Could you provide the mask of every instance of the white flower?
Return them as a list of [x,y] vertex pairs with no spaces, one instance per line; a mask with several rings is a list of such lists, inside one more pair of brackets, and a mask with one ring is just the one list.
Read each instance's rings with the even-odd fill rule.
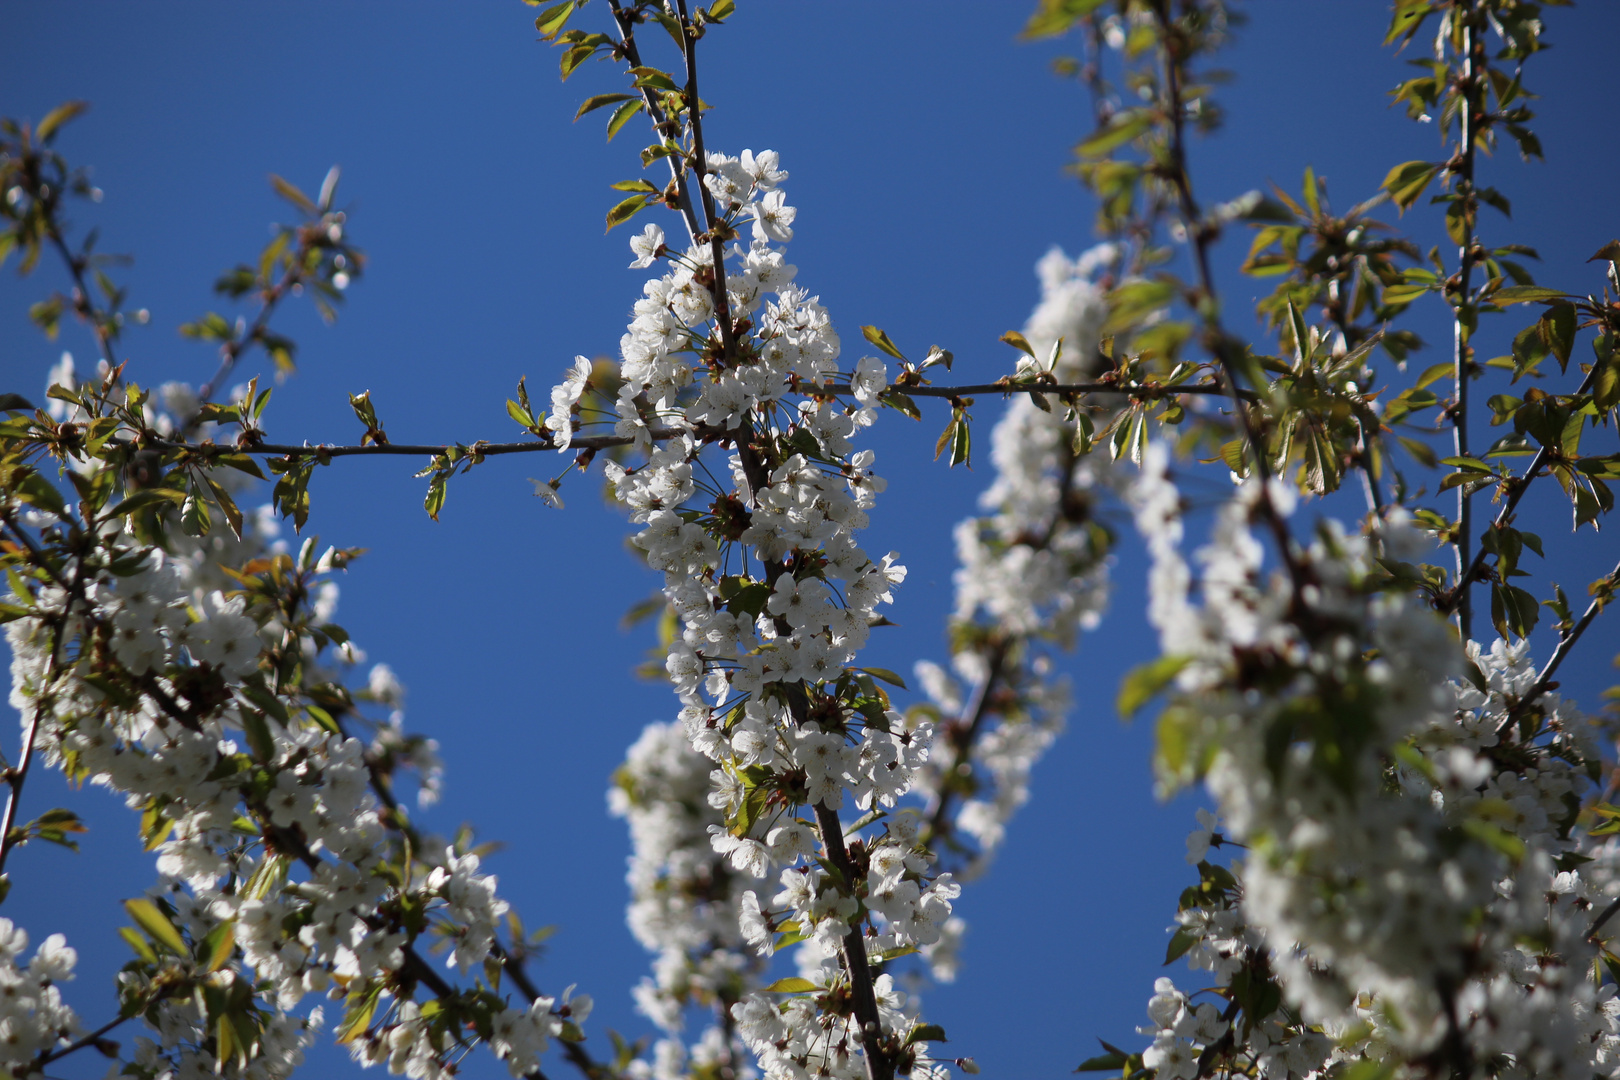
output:
[[632,237],[629,242],[632,251],[637,257],[629,266],[634,269],[647,268],[665,248],[665,234],[657,224],[648,224],[641,233]]
[[784,243],[791,241],[793,236],[792,224],[796,215],[796,208],[785,205],[785,193],[780,190],[769,191],[761,200],[748,207],[754,217],[753,236],[756,241],[769,241]]
[[551,390],[552,409],[545,421],[545,426],[554,433],[553,438],[560,453],[569,449],[573,435],[572,413],[583,395],[591,372],[591,362],[583,356],[577,356],[573,365],[566,374],[563,382]]

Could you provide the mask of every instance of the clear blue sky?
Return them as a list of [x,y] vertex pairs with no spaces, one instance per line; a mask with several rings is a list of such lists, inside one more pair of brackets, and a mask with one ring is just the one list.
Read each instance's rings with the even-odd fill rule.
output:
[[[125,339],[140,383],[206,379],[215,357],[174,328],[220,303],[209,290],[216,273],[256,253],[281,210],[264,181],[274,171],[312,190],[336,161],[354,237],[372,259],[334,328],[295,308],[278,322],[301,343],[299,374],[278,389],[267,419],[277,441],[343,441],[359,436],[345,394],[368,389],[396,443],[512,437],[502,404],[522,374],[543,395],[575,354],[612,353],[644,274],[628,270],[627,230],[601,235],[611,182],[639,175],[640,129],[605,146],[599,117],[569,124],[580,99],[622,86],[605,64],[559,84],[554,53],[537,41],[523,4],[60,4],[8,3],[0,112],[37,118],[67,97],[94,103],[59,144],[107,193],[76,221],[102,227],[102,248],[136,256],[120,277],[154,320]],[[618,629],[620,613],[656,586],[621,550],[626,524],[577,483],[564,513],[545,511],[525,482],[556,464],[502,458],[454,482],[441,522],[427,520],[409,460],[345,461],[316,477],[312,529],[326,541],[371,549],[344,582],[339,621],[408,683],[410,724],[442,742],[449,794],[425,823],[447,833],[464,819],[507,846],[490,864],[529,923],[560,927],[536,977],[549,988],[577,982],[599,1001],[589,1031],[646,1032],[627,995],[647,961],[623,925],[625,830],[604,812],[607,778],[645,722],[674,715],[668,688],[631,678],[650,636]],[[738,16],[703,42],[710,146],[780,150],[799,217],[790,253],[802,285],[823,298],[848,346],[872,322],[909,349],[953,348],[963,380],[992,380],[1011,363],[997,335],[1020,325],[1037,297],[1032,263],[1049,245],[1088,246],[1092,205],[1063,167],[1090,114],[1083,96],[1046,67],[1065,47],[1014,42],[1030,3],[742,1]],[[967,888],[958,907],[972,925],[959,982],[928,995],[928,1013],[993,1076],[1060,1076],[1093,1051],[1093,1034],[1134,1046],[1179,889],[1189,880],[1181,848],[1195,801],[1158,806],[1150,792],[1150,727],[1122,727],[1111,709],[1119,674],[1153,648],[1140,613],[1142,561],[1127,538],[1120,553],[1116,610],[1068,663],[1079,705],[990,877]],[[1194,156],[1195,180],[1211,201],[1275,180],[1294,190],[1307,163],[1328,178],[1338,207],[1370,195],[1392,163],[1437,155],[1434,133],[1385,108],[1385,90],[1411,69],[1379,46],[1387,9],[1373,0],[1257,0],[1229,64],[1228,127]],[[1585,291],[1599,281],[1582,260],[1615,234],[1616,121],[1606,77],[1620,32],[1620,6],[1597,0],[1576,11],[1549,10],[1553,51],[1533,60],[1526,82],[1542,95],[1545,166],[1501,155],[1483,173],[1514,201],[1515,221],[1485,218],[1486,237],[1538,245],[1543,282]],[[153,881],[125,810],[99,790],[68,794],[54,777],[29,784],[30,809],[71,800],[94,824],[81,856],[30,847],[14,861],[7,914],[35,936],[66,930],[82,959],[71,997],[91,1021],[111,1013],[110,973],[124,961],[116,905]],[[868,550],[898,549],[912,571],[891,614],[902,627],[875,636],[869,661],[906,672],[917,658],[944,659],[954,523],[970,512],[988,470],[950,472],[930,460],[940,416],[920,426],[887,414],[872,443],[890,487],[873,516]],[[52,346],[25,321],[26,305],[60,282],[56,270],[0,280],[0,388],[35,394],[63,345],[89,359],[89,340],[73,326]],[[1588,538],[1555,549],[1567,585],[1597,577],[1613,542]],[[1233,326],[1260,287],[1232,273],[1248,241],[1234,235],[1221,250]],[[1594,701],[1617,634],[1600,626],[1583,670],[1565,683]],[[1548,539],[1567,528],[1567,509],[1543,500]],[[1425,246],[1440,240],[1431,220],[1411,215]],[[984,436],[999,407],[987,400],[976,412]],[[341,1055],[328,1048],[313,1059],[325,1076]],[[480,1056],[472,1075],[506,1075]]]

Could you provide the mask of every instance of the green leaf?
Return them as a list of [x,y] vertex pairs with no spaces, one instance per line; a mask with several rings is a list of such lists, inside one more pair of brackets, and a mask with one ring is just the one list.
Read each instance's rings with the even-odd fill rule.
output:
[[40,121],[35,130],[38,141],[48,144],[63,125],[88,110],[89,103],[82,100],[71,100],[51,111]]
[[1341,1080],[1388,1080],[1395,1074],[1395,1063],[1365,1059],[1356,1062],[1342,1073]]
[[211,515],[206,501],[195,489],[185,498],[181,510],[181,527],[186,534],[195,537],[201,537],[207,534],[211,525]]
[[1009,331],[1000,336],[999,340],[1014,347],[1034,358],[1034,350],[1023,334],[1017,331]]
[[13,393],[0,393],[0,411],[13,412],[32,412],[36,409],[29,401],[20,395]]
[[1391,169],[1379,187],[1388,192],[1402,213],[1413,205],[1440,170],[1442,165],[1424,161],[1408,161]]
[[865,339],[889,355],[898,359],[905,360],[904,356],[884,331],[874,326],[862,326],[861,330]]
[[581,104],[574,118],[576,122],[581,117],[595,110],[617,102],[632,101],[641,101],[640,95],[621,92],[600,94],[589,97]]
[[909,689],[903,678],[894,672],[886,669],[874,667],[862,667],[855,669],[871,675],[883,681],[904,689]]
[[1080,19],[1102,5],[1105,0],[1041,0],[1036,11],[1029,19],[1020,36],[1026,40],[1033,40],[1058,36],[1066,32]]
[[1103,157],[1151,129],[1154,122],[1152,116],[1142,111],[1131,110],[1119,114],[1107,124],[1082,141],[1075,150],[1080,157],[1095,158]]
[[1162,691],[1191,661],[1192,656],[1166,655],[1135,668],[1125,677],[1117,697],[1116,708],[1121,718],[1129,718],[1150,700]]
[[1168,945],[1164,964],[1168,965],[1186,954],[1198,940],[1197,936],[1188,931],[1184,926],[1175,931]]
[[148,942],[139,932],[130,927],[119,927],[119,934],[137,955],[137,957],[146,963],[154,966],[158,964],[158,959],[157,955]]
[[162,946],[178,957],[186,957],[189,953],[178,930],[166,915],[148,898],[125,900],[124,907],[136,924],[156,943]]
[[776,993],[797,993],[814,992],[822,988],[802,977],[786,977],[777,980],[771,984],[763,988],[765,992]]
[[1452,374],[1455,369],[1452,361],[1446,361],[1431,366],[1422,373],[1414,385],[1416,389],[1424,389],[1440,379]]
[[60,491],[40,474],[30,468],[20,481],[15,481],[14,493],[20,500],[63,519],[68,516],[65,502]]
[[919,1042],[944,1042],[948,1041],[945,1030],[941,1025],[930,1023],[916,1024],[908,1033],[905,1045],[909,1046]]
[[1539,620],[1539,604],[1534,595],[1517,586],[1502,584],[1492,584],[1492,622],[1500,635],[1507,639],[1510,631],[1521,638],[1527,638]]
[[298,188],[278,175],[272,174],[269,179],[274,190],[280,195],[310,217],[316,217],[318,212],[314,202]]
[[356,990],[350,992],[347,998],[345,1016],[334,1034],[337,1043],[341,1045],[351,1042],[367,1030],[381,995],[383,987],[381,983],[368,982]]
[[1572,352],[1576,328],[1576,312],[1572,303],[1562,302],[1550,306],[1538,322],[1538,331],[1544,343],[1559,361],[1561,370],[1566,370]]
[[650,204],[646,195],[642,194],[636,194],[620,202],[609,211],[606,217],[606,232],[610,230],[628,220]]
[[204,961],[205,971],[212,972],[222,969],[230,960],[234,950],[234,922],[228,921],[219,924],[201,941],[198,958]]
[[428,493],[424,500],[424,508],[432,519],[436,521],[445,501],[447,490],[447,480],[443,474],[438,474],[431,479]]
[[1502,288],[1491,294],[1491,300],[1500,305],[1509,305],[1527,302],[1562,300],[1569,295],[1561,291],[1541,286],[1529,285],[1516,285]]
[[535,21],[536,30],[547,40],[553,39],[564,27],[577,6],[577,0],[565,0],[542,11]]
[[618,107],[611,116],[606,128],[608,142],[612,140],[631,118],[635,116],[645,108],[645,102],[639,98],[632,101],[628,101]]
[[1106,1042],[1099,1040],[1107,1053],[1087,1059],[1074,1072],[1103,1071],[1113,1071],[1123,1069],[1130,1061],[1130,1055]]
[[1434,286],[1420,283],[1391,286],[1383,290],[1381,299],[1383,304],[1392,306],[1408,304],[1429,292],[1434,291]]
[[959,463],[971,468],[971,438],[970,423],[964,414],[955,424],[955,436],[952,441],[951,454],[949,461],[949,466],[954,468]]

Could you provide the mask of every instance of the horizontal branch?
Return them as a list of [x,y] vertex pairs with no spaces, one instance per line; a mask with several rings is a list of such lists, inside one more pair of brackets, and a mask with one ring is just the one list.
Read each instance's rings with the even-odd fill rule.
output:
[[[1180,384],[1145,384],[1123,385],[1116,383],[1092,382],[1072,384],[1018,384],[998,383],[957,386],[920,385],[916,386],[894,385],[889,388],[910,396],[949,398],[973,394],[1012,393],[1090,394],[1105,393],[1152,399],[1188,394],[1216,396],[1226,396],[1230,392],[1219,382]],[[1246,390],[1240,392],[1247,400],[1257,400],[1258,395]],[[847,387],[835,387],[836,391],[848,391]]]
[[[261,443],[245,446],[156,439],[145,444],[159,450],[186,450],[199,453],[243,453],[252,455],[297,457],[400,456],[438,456],[459,448],[483,456],[555,451],[559,449],[550,438],[501,444],[478,441],[467,444],[291,444]],[[1076,394],[1109,393],[1152,399],[1188,394],[1218,396],[1230,393],[1224,386],[1215,383],[1122,386],[1110,383],[1048,384],[1013,385],[996,383],[958,386],[894,386],[889,389],[915,397],[951,399],[973,394]],[[632,445],[638,440],[634,435],[575,436],[567,449],[593,450]],[[648,434],[653,441],[667,440],[688,432],[684,428],[650,428]],[[812,389],[805,392],[838,396],[853,393],[847,384]],[[693,433],[735,437],[731,432],[699,427]],[[1251,391],[1242,392],[1247,399],[1258,398]]]
[[[187,450],[200,453],[243,453],[253,455],[300,457],[309,456],[336,457],[359,456],[438,456],[459,448],[483,456],[554,451],[560,449],[550,439],[509,443],[429,444],[308,445],[261,443],[249,446],[153,440],[148,444],[151,448],[166,450]],[[591,450],[630,445],[637,441],[634,436],[575,436],[567,449]],[[653,428],[648,432],[653,440],[669,439],[684,433],[680,428]]]

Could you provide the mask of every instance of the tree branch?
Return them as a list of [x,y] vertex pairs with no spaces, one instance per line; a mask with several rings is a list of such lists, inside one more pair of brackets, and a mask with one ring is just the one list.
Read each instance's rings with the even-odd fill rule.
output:
[[[74,603],[82,596],[86,562],[81,558],[76,565],[71,582],[64,584],[63,610],[51,616],[51,646],[41,687],[24,731],[17,764],[4,771],[3,778],[9,789],[6,805],[0,815],[0,881],[4,880],[4,865],[15,846],[12,833],[23,790],[31,764],[39,727],[44,713],[54,702],[54,684],[60,672],[60,658],[65,629],[71,617]],[[48,569],[44,554],[18,525],[8,511],[1,515],[8,528],[21,538],[33,557]],[[94,535],[94,521],[87,521],[84,535]],[[53,573],[53,579],[61,584],[61,575]]]
[[729,362],[735,355],[735,328],[732,324],[724,265],[724,240],[712,194],[705,183],[705,177],[709,171],[703,137],[695,51],[697,38],[689,17],[686,0],[679,0],[680,21],[687,78],[685,91],[688,125],[691,132],[696,162],[697,185],[713,262],[712,296],[725,357]]
[[[677,163],[673,155],[668,155],[666,159],[677,194],[678,208],[694,243],[702,231],[693,206],[683,167]],[[643,66],[639,50],[634,38],[631,16],[621,8],[618,0],[608,0],[620,37],[620,47],[632,67]],[[656,96],[650,87],[642,87],[642,94],[646,109],[660,138],[669,138],[667,129],[668,119],[658,105]]]
[[[1478,8],[1471,2],[1454,8],[1455,16],[1461,19],[1463,70],[1459,83],[1461,106],[1459,115],[1460,143],[1453,167],[1457,178],[1456,193],[1462,201],[1462,235],[1459,245],[1458,287],[1454,315],[1453,374],[1456,398],[1449,412],[1452,423],[1454,455],[1469,456],[1468,417],[1468,391],[1472,368],[1472,356],[1465,310],[1473,306],[1470,295],[1474,256],[1474,215],[1478,207],[1474,189],[1475,141],[1484,88],[1479,67],[1483,60],[1483,38],[1477,31]],[[1473,613],[1470,586],[1472,578],[1463,573],[1471,564],[1470,549],[1473,527],[1470,485],[1462,484],[1457,487],[1458,528],[1455,551],[1458,626],[1463,640],[1471,639]]]
[[[1554,685],[1551,680],[1565,659],[1597,615],[1609,601],[1608,597],[1600,593],[1593,599],[1580,619],[1559,641],[1552,654],[1532,685],[1509,711],[1497,730],[1498,738],[1504,737],[1518,719],[1537,699]],[[1611,588],[1620,583],[1620,563],[1606,576]]]
[[[1170,19],[1169,0],[1154,0],[1154,13],[1160,28],[1165,74],[1166,110],[1168,117],[1170,166],[1186,230],[1192,244],[1203,299],[1198,306],[1204,329],[1204,344],[1219,364],[1243,432],[1255,458],[1255,470],[1263,483],[1272,477],[1265,443],[1240,391],[1231,353],[1234,344],[1220,323],[1218,297],[1209,254],[1215,233],[1206,225],[1192,189],[1185,149],[1185,105],[1182,95],[1182,45]],[[1296,601],[1304,584],[1302,573],[1292,553],[1287,525],[1273,505],[1268,492],[1263,486],[1259,508],[1272,533],[1279,557],[1288,571]]]
[[[1552,451],[1549,445],[1544,444],[1536,453],[1524,475],[1511,481],[1508,494],[1501,508],[1489,527],[1493,529],[1502,528],[1512,520],[1516,508],[1533,481],[1539,476]],[[1458,609],[1466,594],[1468,584],[1479,576],[1488,553],[1486,547],[1482,544],[1451,589],[1437,600],[1436,608],[1445,615]],[[1589,391],[1603,365],[1594,362],[1573,396],[1580,397]]]

